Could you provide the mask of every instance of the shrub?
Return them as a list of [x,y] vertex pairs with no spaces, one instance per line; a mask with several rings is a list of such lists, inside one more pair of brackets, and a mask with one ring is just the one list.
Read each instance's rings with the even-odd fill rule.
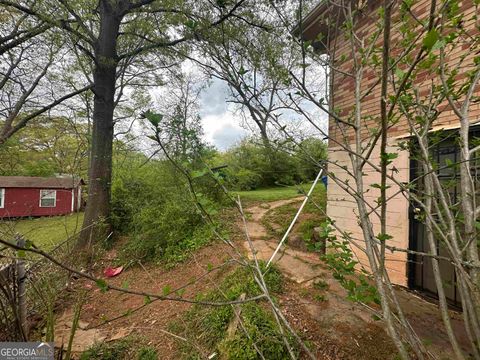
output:
[[220,343],[218,347],[224,358],[241,360],[246,359],[258,359],[259,356],[255,349],[253,344],[255,344],[266,359],[285,359],[289,357],[288,350],[286,349],[273,316],[256,303],[247,303],[242,306],[242,311],[241,315],[245,328],[249,335],[249,338],[239,329],[232,338],[226,338]]
[[132,339],[126,338],[118,341],[97,343],[93,345],[88,349],[81,354],[80,360],[111,360],[128,359],[130,358],[129,354],[131,350],[132,343]]
[[217,165],[229,165],[226,169],[221,171],[231,190],[252,190],[264,187],[271,187],[279,184],[290,185],[313,180],[319,171],[317,162],[320,162],[326,158],[326,145],[322,140],[314,138],[307,138],[298,146],[288,143],[279,147],[277,142],[272,143],[272,148],[266,148],[252,139],[245,140],[225,153],[217,155],[212,161]]
[[252,190],[258,188],[262,183],[262,176],[254,171],[247,169],[239,169],[234,178],[235,188],[239,190]]
[[[145,158],[138,156],[131,156],[115,169],[112,187],[112,223],[117,231],[129,235],[129,239],[120,255],[126,260],[135,260],[139,259],[150,260],[163,258],[173,263],[184,259],[187,255],[189,250],[193,250],[206,243],[211,238],[211,232],[205,223],[193,200],[184,177],[172,164],[166,161],[152,161],[145,163]],[[208,211],[214,213],[218,203],[208,197],[214,192],[206,179],[195,179],[198,199]]]
[[86,350],[80,355],[80,360],[128,360],[132,359],[145,360],[157,360],[158,358],[157,352],[154,348],[146,346],[138,347],[145,340],[136,336],[130,336],[123,339],[110,342],[106,342],[96,343]]
[[140,349],[138,353],[138,360],[156,360],[158,359],[158,355],[156,350],[154,348],[150,347],[144,347]]

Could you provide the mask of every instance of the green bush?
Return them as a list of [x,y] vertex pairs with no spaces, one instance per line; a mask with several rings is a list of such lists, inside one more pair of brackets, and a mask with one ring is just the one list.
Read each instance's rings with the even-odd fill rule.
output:
[[220,343],[218,347],[224,358],[233,360],[256,359],[261,358],[254,347],[254,343],[266,359],[278,360],[285,359],[289,357],[288,351],[285,346],[279,332],[277,324],[272,315],[257,304],[253,303],[247,303],[242,306],[242,318],[245,328],[249,335],[248,337],[239,329],[232,338],[226,338]]
[[92,346],[81,354],[80,360],[118,360],[125,359],[125,360],[130,358],[129,354],[131,351],[132,343],[132,339],[126,338],[118,341],[97,343]]
[[238,171],[235,175],[235,187],[239,190],[252,190],[258,188],[262,183],[262,176],[259,174],[251,170],[242,168],[238,170]]
[[154,348],[150,347],[144,347],[140,349],[138,353],[138,360],[156,360],[158,359],[158,355],[156,350]]
[[132,359],[145,360],[157,360],[158,358],[157,352],[154,348],[146,346],[139,347],[143,340],[143,339],[136,336],[130,336],[117,341],[96,343],[89,348],[80,355],[80,360],[128,360]]
[[[125,260],[142,260],[164,259],[173,263],[183,260],[188,254],[189,250],[194,250],[208,241],[212,235],[201,214],[196,206],[188,187],[185,177],[170,163],[166,161],[150,161],[146,163],[143,156],[135,155],[123,160],[115,169],[112,187],[112,223],[117,232],[129,235],[129,240],[125,245],[121,254]],[[212,214],[217,210],[217,202],[208,197],[215,192],[206,179],[194,179],[199,202]]]
[[215,165],[228,165],[227,169],[222,169],[222,174],[231,190],[252,190],[260,188],[271,187],[279,184],[284,185],[291,185],[313,180],[319,171],[318,163],[326,158],[326,145],[322,140],[315,138],[309,138],[298,144],[286,143],[281,146],[277,143],[272,143],[272,148],[266,148],[253,139],[245,140],[235,147],[224,153],[218,153],[212,161]]

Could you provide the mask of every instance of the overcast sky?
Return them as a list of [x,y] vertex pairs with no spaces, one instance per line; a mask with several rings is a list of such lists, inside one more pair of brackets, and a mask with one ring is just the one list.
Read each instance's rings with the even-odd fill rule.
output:
[[204,90],[201,97],[201,114],[205,138],[208,142],[215,146],[220,150],[225,150],[237,143],[249,133],[240,126],[241,120],[234,112],[231,105],[226,102],[228,94],[228,88],[226,84],[218,79],[214,79],[210,87]]

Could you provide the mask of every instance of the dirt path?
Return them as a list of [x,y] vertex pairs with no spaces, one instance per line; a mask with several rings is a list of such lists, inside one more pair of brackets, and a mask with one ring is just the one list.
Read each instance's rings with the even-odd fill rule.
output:
[[[346,300],[347,294],[339,285],[316,253],[306,252],[287,247],[283,247],[275,257],[273,262],[289,280],[286,293],[280,297],[280,302],[287,317],[298,331],[302,332],[307,339],[315,345],[318,359],[390,359],[396,351],[384,330],[371,315],[358,305]],[[268,261],[276,248],[280,239],[271,239],[261,220],[270,210],[289,204],[299,202],[304,197],[298,197],[292,199],[282,200],[256,205],[246,209],[249,216],[247,228],[258,259]],[[248,241],[244,241],[244,246],[251,259],[252,255]],[[320,290],[316,284],[321,284]]]
[[[247,212],[250,216],[247,222],[247,230],[254,247],[256,251],[256,255],[259,260],[268,261],[275,250],[279,240],[269,239],[267,231],[261,222],[266,213],[271,210],[281,206],[297,202],[303,199],[303,197],[299,197],[291,199],[275,201],[254,206],[247,209]],[[289,278],[297,283],[304,283],[312,280],[322,275],[324,271],[319,268],[322,264],[317,255],[315,254],[304,252],[284,247],[276,256],[273,261]],[[250,248],[249,243],[245,240],[244,245],[250,258],[252,258],[252,254]]]
[[[292,281],[287,295],[281,298],[282,305],[290,319],[299,328],[311,334],[310,340],[317,345],[319,358],[334,359],[387,359],[395,357],[396,351],[381,324],[365,308],[346,300],[347,295],[316,254],[300,251],[284,246],[274,260],[275,265]],[[436,305],[403,288],[397,287],[398,297],[406,315],[417,333],[425,343],[428,349],[440,359],[454,358]],[[253,206],[246,210],[250,215],[247,227],[258,258],[265,261],[270,259],[280,239],[271,239],[262,223],[262,219],[268,211],[278,207],[300,201],[303,197],[286,200],[282,200]],[[463,349],[468,353],[468,343],[461,314],[452,310],[450,314],[453,326]],[[315,287],[315,282],[322,282],[324,290],[319,293],[323,301],[318,301],[319,292]],[[249,244],[245,241],[244,246],[251,258],[252,256]],[[371,307],[379,309],[374,303]]]

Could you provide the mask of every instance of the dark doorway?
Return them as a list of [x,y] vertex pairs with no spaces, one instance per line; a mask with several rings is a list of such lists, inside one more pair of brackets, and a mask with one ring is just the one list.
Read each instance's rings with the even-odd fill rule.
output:
[[[458,179],[459,175],[455,167],[447,167],[448,164],[457,164],[459,156],[458,148],[453,137],[447,137],[440,140],[431,150],[433,160],[438,166],[437,174],[442,183],[448,190],[453,203],[457,202],[459,191]],[[432,267],[432,262],[431,257],[412,254],[409,255],[409,273],[408,279],[409,287],[413,289],[417,289],[435,297],[437,296],[437,292]],[[409,248],[415,251],[429,253],[430,249],[426,236],[426,227],[419,218],[414,203],[410,209],[410,241]],[[448,260],[439,260],[439,265],[444,285],[445,293],[448,300],[452,305],[459,306],[460,302],[459,294],[456,285],[456,276],[454,266]],[[422,171],[419,163],[415,160],[411,160],[411,181],[413,181],[421,175]],[[448,252],[443,243],[436,239],[436,248],[439,256],[449,257]],[[420,179],[417,183],[418,194],[422,191],[422,182]]]
[[[458,167],[449,165],[459,163],[459,149],[457,143],[457,131],[440,131],[432,134],[431,144],[435,144],[429,149],[433,160],[438,166],[437,174],[440,180],[449,193],[452,204],[457,204],[460,195],[459,172]],[[408,284],[410,288],[420,290],[428,295],[437,296],[437,291],[432,270],[431,257],[408,254]],[[409,246],[411,250],[428,253],[429,249],[426,237],[426,227],[417,216],[414,202],[411,202],[409,217],[410,230],[409,239]],[[461,307],[460,295],[456,286],[456,276],[454,267],[448,260],[438,260],[445,290],[446,296],[451,305]],[[470,164],[475,183],[475,188],[480,190],[480,153],[476,153]],[[410,164],[410,181],[413,182],[421,176],[422,172],[420,164],[415,160],[415,152],[413,149]],[[470,139],[472,143],[471,147],[479,146],[480,142],[480,125],[471,126]],[[444,244],[437,240],[436,244],[438,255],[446,257],[450,256]],[[421,195],[423,183],[420,179],[416,183],[417,192]],[[477,203],[480,203],[480,195],[477,190]]]

